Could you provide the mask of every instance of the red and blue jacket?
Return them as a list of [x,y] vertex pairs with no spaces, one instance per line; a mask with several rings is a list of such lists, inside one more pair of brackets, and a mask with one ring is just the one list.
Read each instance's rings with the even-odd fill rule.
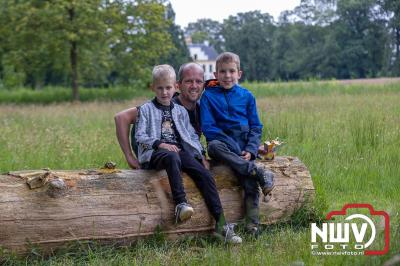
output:
[[256,158],[261,139],[262,127],[257,111],[255,98],[251,92],[237,84],[230,89],[225,89],[218,84],[217,80],[208,80],[205,85],[205,90],[200,101],[201,125],[203,133],[208,143],[213,140],[218,140],[224,142],[230,149],[230,150],[238,155],[243,151],[247,151],[251,153],[252,159]]

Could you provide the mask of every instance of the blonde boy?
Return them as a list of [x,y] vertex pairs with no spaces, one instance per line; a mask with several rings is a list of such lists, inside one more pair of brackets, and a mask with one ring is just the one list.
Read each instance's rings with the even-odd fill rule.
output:
[[183,106],[175,104],[171,101],[176,89],[176,77],[174,69],[168,65],[160,65],[153,68],[153,80],[152,89],[155,93],[155,98],[141,106],[139,116],[136,127],[135,137],[138,144],[138,159],[143,169],[166,169],[174,202],[176,206],[175,210],[176,222],[181,222],[189,219],[193,215],[194,211],[187,201],[182,180],[181,171],[186,172],[193,180],[205,199],[206,204],[216,221],[216,233],[225,237],[228,242],[235,243],[241,243],[241,238],[235,234],[231,225],[225,223],[223,211],[215,182],[211,174],[202,164],[202,148],[197,134],[191,125],[187,111]]

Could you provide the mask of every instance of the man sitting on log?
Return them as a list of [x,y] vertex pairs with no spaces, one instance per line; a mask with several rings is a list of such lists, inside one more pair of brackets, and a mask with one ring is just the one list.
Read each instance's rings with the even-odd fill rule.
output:
[[[175,72],[170,65],[160,65],[153,68],[153,81],[152,88],[156,95],[154,99],[141,106],[137,120],[135,137],[138,144],[138,159],[143,169],[166,169],[173,198],[176,205],[175,211],[176,221],[181,222],[191,218],[194,210],[187,202],[181,175],[181,171],[185,172],[192,178],[205,200],[207,206],[216,221],[215,235],[224,237],[226,242],[235,243],[242,243],[241,238],[235,234],[232,224],[226,223],[215,182],[210,172],[206,168],[206,160],[202,153],[203,148],[200,143],[198,134],[190,123],[189,116],[185,108],[178,104],[174,104],[171,100],[175,92],[176,80]],[[187,68],[187,78],[179,83],[185,82],[187,88],[191,86],[202,87],[203,77],[199,73],[197,66],[192,65]],[[127,140],[128,136],[121,141],[117,132],[124,133],[118,126],[121,122],[116,117],[117,133],[120,143]],[[193,92],[192,95],[194,99],[197,94]]]

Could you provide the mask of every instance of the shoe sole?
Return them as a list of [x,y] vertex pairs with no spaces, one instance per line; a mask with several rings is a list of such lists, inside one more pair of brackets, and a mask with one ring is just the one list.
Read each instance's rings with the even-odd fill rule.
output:
[[194,210],[192,209],[187,209],[185,212],[181,213],[180,212],[179,218],[181,222],[183,222],[191,218],[194,213]]

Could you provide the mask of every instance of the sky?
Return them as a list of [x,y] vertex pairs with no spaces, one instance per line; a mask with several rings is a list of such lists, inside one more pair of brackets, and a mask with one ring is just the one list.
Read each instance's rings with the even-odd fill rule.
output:
[[209,18],[222,23],[224,19],[228,18],[231,15],[235,15],[238,13],[259,10],[263,13],[268,13],[273,16],[276,21],[283,10],[292,10],[300,4],[300,0],[170,0],[173,8],[176,14],[176,18],[175,23],[183,28],[187,26],[189,22],[194,22],[201,18]]

